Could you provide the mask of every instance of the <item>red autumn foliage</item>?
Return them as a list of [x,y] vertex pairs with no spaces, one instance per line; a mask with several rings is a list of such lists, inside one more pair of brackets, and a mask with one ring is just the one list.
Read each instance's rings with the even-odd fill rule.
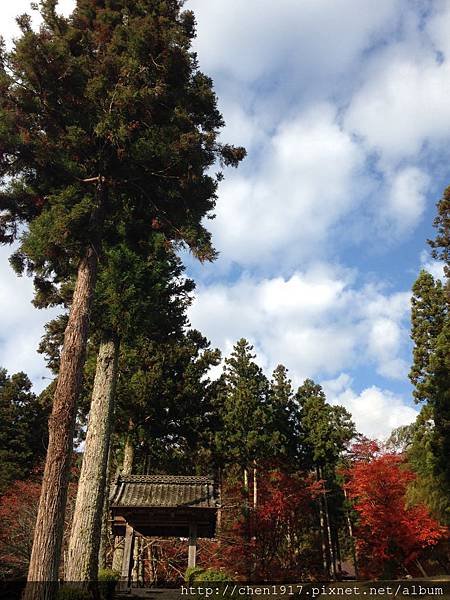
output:
[[6,492],[0,499],[0,521],[2,525],[0,532],[0,563],[1,567],[0,576],[4,578],[12,578],[25,575],[27,569],[32,547],[34,529],[40,493],[40,484],[33,481],[16,481],[11,484]]
[[222,488],[222,520],[219,538],[214,547],[210,546],[208,554],[208,566],[225,571],[233,575],[244,579],[282,581],[294,578],[301,578],[320,568],[320,559],[317,553],[317,533],[315,529],[315,500],[322,491],[322,485],[306,474],[301,476],[284,472],[279,469],[259,469],[257,475],[257,489],[256,508],[253,504],[254,498],[252,481],[247,495],[243,494],[242,485],[235,482],[226,482]]
[[[446,533],[446,529],[438,524],[430,515],[425,505],[408,506],[406,499],[407,488],[416,475],[406,468],[403,457],[394,453],[378,454],[373,453],[371,457],[368,453],[354,449],[355,462],[346,472],[348,482],[346,486],[349,496],[353,501],[358,517],[358,523],[355,531],[358,556],[362,575],[368,577],[376,577],[381,575],[394,576],[399,574],[421,555],[425,549],[438,543]],[[380,449],[373,447],[374,452]]]
[[[0,521],[2,525],[0,529],[0,578],[6,579],[21,578],[26,576],[31,552],[41,488],[42,466],[38,466],[33,471],[29,479],[21,481],[15,481],[11,483],[6,491],[0,498]],[[76,483],[70,483],[68,489],[68,499],[65,520],[65,529],[64,546],[66,546],[72,518],[76,492]],[[75,477],[78,471],[73,467],[72,473]]]

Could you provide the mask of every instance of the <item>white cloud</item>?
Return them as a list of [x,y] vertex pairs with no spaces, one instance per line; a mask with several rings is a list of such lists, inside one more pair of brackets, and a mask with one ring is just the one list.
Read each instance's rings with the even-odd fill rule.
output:
[[371,69],[366,67],[364,84],[352,99],[345,120],[346,127],[364,139],[368,150],[380,153],[384,166],[405,159],[415,159],[427,142],[436,145],[448,140],[450,128],[450,105],[447,100],[450,92],[450,62],[439,63],[432,48],[421,45],[416,50],[409,42],[394,47],[390,46],[386,51],[375,55]]
[[323,387],[329,401],[333,404],[343,405],[352,415],[358,431],[370,438],[385,439],[394,428],[412,423],[417,416],[418,410],[406,404],[403,397],[388,390],[383,390],[376,386],[368,387],[358,394],[351,388],[352,380],[347,373],[341,373],[336,379],[322,382]]
[[421,267],[431,274],[435,279],[445,280],[444,268],[445,264],[444,261],[436,260],[432,258],[428,252],[425,250],[420,253],[420,261]]
[[325,241],[331,228],[352,209],[359,200],[357,193],[363,159],[358,147],[348,135],[337,125],[335,109],[329,104],[320,104],[280,126],[273,136],[260,163],[229,177],[221,187],[216,219],[211,224],[216,246],[228,260],[237,262],[242,265],[277,264],[281,270],[294,265],[306,257],[316,256],[326,251]]
[[420,169],[413,167],[407,167],[397,172],[389,183],[390,187],[385,208],[382,214],[382,219],[389,229],[393,228],[400,235],[404,233],[411,232],[418,224],[425,210],[426,204],[426,193],[429,183],[429,177]]
[[244,336],[254,344],[268,373],[281,361],[291,370],[297,384],[305,378],[325,374],[333,375],[340,370],[353,368],[363,363],[372,365],[385,377],[400,379],[405,377],[408,369],[401,357],[407,343],[406,322],[409,312],[409,293],[384,293],[374,285],[355,287],[353,273],[334,267],[321,265],[304,272],[296,272],[288,278],[277,277],[260,280],[245,276],[232,284],[202,285],[198,287],[195,301],[189,312],[192,325],[205,333],[213,343],[228,353],[236,340]]
[[[20,32],[15,20],[17,16],[26,13],[32,17],[33,26],[37,26],[41,21],[39,13],[30,9],[31,0],[15,0],[12,2],[2,2],[0,7],[1,27],[1,33],[9,47],[11,44],[11,40],[18,36]],[[57,11],[61,14],[68,15],[73,9],[75,5],[75,0],[58,0]]]
[[28,375],[33,382],[36,390],[42,389],[47,384],[41,377],[49,375],[44,359],[36,350],[44,331],[44,324],[59,313],[56,309],[46,310],[39,310],[32,307],[31,302],[33,295],[32,281],[26,277],[17,277],[9,266],[8,259],[11,248],[0,248],[0,366],[5,368],[11,373],[23,371]]
[[289,86],[292,79],[297,82],[297,87],[306,89],[303,78],[308,77],[309,86],[314,85],[317,79],[329,82],[330,78],[337,79],[342,72],[349,68],[362,51],[383,33],[395,25],[400,2],[396,0],[379,0],[375,3],[362,3],[358,0],[305,0],[300,3],[295,0],[251,0],[230,2],[203,0],[190,0],[187,6],[195,11],[198,23],[198,35],[197,46],[202,66],[208,71],[230,74],[244,82],[253,81],[265,75],[288,70],[291,74],[289,81],[283,81],[283,86]]

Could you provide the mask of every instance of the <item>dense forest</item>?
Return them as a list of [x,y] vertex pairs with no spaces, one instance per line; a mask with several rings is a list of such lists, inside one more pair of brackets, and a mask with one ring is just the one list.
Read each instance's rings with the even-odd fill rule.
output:
[[[237,167],[246,154],[243,148],[220,143],[219,134],[224,125],[211,79],[200,71],[191,46],[195,33],[194,15],[177,0],[95,2],[80,0],[69,18],[57,14],[54,0],[40,2],[43,24],[36,32],[25,15],[19,18],[21,33],[12,51],[0,50],[0,242],[14,245],[10,261],[17,273],[33,276],[36,308],[60,307],[61,315],[48,323],[39,348],[55,378],[41,394],[34,393],[28,375],[0,370],[0,563],[0,578],[39,581],[96,581],[100,570],[112,569],[118,541],[108,531],[108,489],[118,474],[209,474],[221,488],[220,526],[215,539],[200,541],[198,565],[236,579],[285,581],[290,580],[425,576],[448,572],[448,539],[450,484],[450,325],[448,283],[421,271],[412,290],[411,314],[412,362],[410,377],[421,411],[415,423],[394,430],[388,440],[369,440],[358,432],[346,408],[329,403],[320,384],[308,378],[295,390],[287,368],[281,364],[270,374],[263,373],[250,342],[240,338],[229,356],[223,356],[200,331],[191,328],[187,315],[196,284],[186,276],[179,249],[187,248],[202,262],[217,257],[205,219],[212,216],[223,171],[213,174],[213,168]],[[187,566],[180,539],[161,541],[160,580],[178,583]],[[449,278],[450,187],[437,205],[436,236],[431,243],[435,257],[444,261]],[[29,587],[26,599],[37,600],[36,589]],[[46,600],[52,597],[51,588],[38,590]],[[219,378],[210,375],[222,367]]]

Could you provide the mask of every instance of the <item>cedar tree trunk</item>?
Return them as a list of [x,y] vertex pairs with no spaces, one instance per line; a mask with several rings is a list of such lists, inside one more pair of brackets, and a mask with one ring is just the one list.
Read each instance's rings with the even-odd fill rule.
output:
[[52,593],[52,583],[58,580],[67,490],[73,446],[73,437],[76,413],[76,404],[81,384],[87,339],[90,310],[96,280],[98,260],[96,249],[90,246],[80,263],[61,355],[60,369],[49,424],[49,441],[28,576],[28,582],[32,582],[26,589],[24,600],[50,600]]
[[80,476],[69,544],[67,566],[65,570],[65,580],[73,582],[84,582],[98,580],[98,560],[106,482],[110,436],[113,415],[119,344],[116,339],[110,338],[102,342],[99,347],[85,448]]
[[123,464],[122,469],[122,475],[131,475],[133,467],[134,457],[134,445],[132,436],[132,432],[134,428],[133,422],[130,418],[128,428],[128,433],[126,439],[124,450]]

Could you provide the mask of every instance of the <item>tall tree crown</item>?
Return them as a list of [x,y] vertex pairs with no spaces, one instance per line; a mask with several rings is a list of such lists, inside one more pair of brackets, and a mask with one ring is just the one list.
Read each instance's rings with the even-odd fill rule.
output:
[[214,209],[218,178],[205,173],[217,159],[236,166],[245,150],[218,144],[217,135],[224,122],[217,108],[211,80],[199,71],[196,59],[190,48],[196,30],[192,12],[181,10],[182,2],[156,0],[96,2],[80,0],[71,16],[65,19],[56,13],[54,0],[41,3],[43,24],[38,32],[31,29],[29,16],[18,19],[22,32],[12,52],[0,52],[0,177],[4,184],[1,193],[0,241],[12,242],[22,230],[19,250],[13,258],[14,267],[20,271],[26,268],[35,273],[37,280],[66,276],[80,258],[86,245],[101,239],[104,244],[115,242],[118,222],[122,222],[126,238],[134,240],[145,239],[152,228],[160,231],[170,240],[188,245],[202,258],[214,257],[209,234],[200,221]]

